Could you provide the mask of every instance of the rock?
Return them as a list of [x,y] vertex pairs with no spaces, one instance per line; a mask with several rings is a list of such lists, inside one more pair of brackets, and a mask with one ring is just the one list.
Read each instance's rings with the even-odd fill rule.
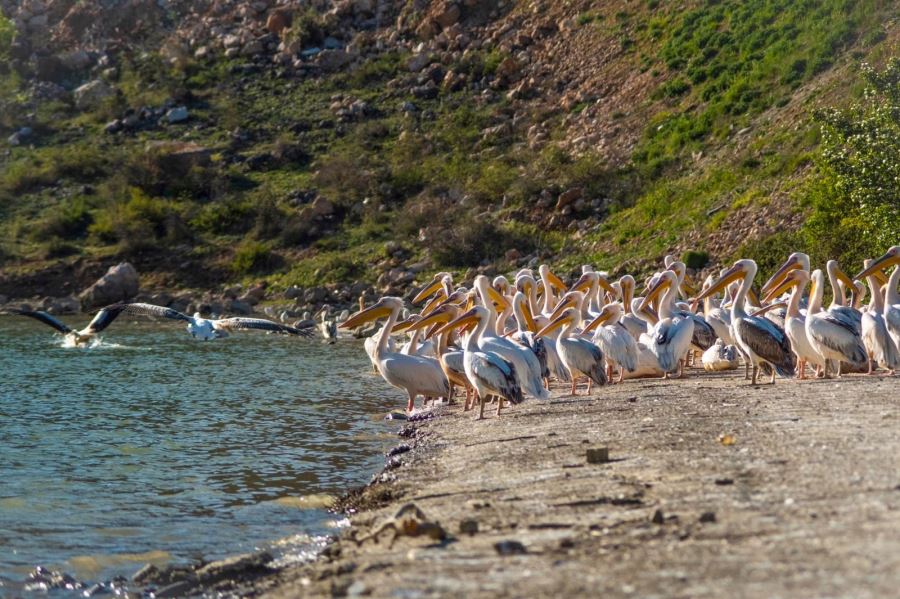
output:
[[416,29],[416,35],[423,40],[429,40],[438,34],[439,30],[439,25],[433,20],[429,18],[425,18]]
[[701,514],[699,518],[699,522],[704,523],[715,523],[717,520],[716,513],[712,511],[706,511]]
[[209,563],[196,571],[197,580],[206,585],[219,581],[227,577],[237,579],[251,573],[255,574],[270,571],[269,563],[273,560],[272,555],[265,551],[240,555]]
[[264,49],[262,43],[257,40],[252,40],[244,45],[241,50],[241,54],[244,56],[255,56],[263,53]]
[[123,127],[123,122],[117,119],[112,121],[111,121],[104,126],[104,132],[108,134],[113,134],[119,132]]
[[663,524],[665,519],[663,513],[660,509],[656,509],[651,518],[651,523],[658,525]]
[[81,110],[91,109],[97,107],[101,102],[115,94],[116,90],[104,81],[98,79],[87,83],[75,89],[74,96],[76,107]]
[[318,218],[330,216],[334,213],[334,206],[330,201],[323,197],[320,196],[315,199],[311,205],[312,213]]
[[284,294],[284,298],[288,300],[292,300],[303,296],[303,288],[301,288],[296,286],[292,286],[285,290]]
[[344,45],[336,38],[332,36],[329,36],[324,39],[323,43],[325,50],[332,50],[343,49]]
[[497,553],[504,556],[511,555],[517,555],[526,554],[527,550],[521,542],[513,540],[506,540],[495,543],[494,547]]
[[253,310],[251,305],[245,302],[238,299],[234,299],[226,303],[227,309],[229,312],[234,313],[240,315],[248,315],[252,314]]
[[414,55],[407,60],[407,69],[411,72],[419,72],[431,63],[431,57],[429,53],[425,52],[421,52]]
[[189,591],[196,586],[196,582],[189,580],[181,580],[168,585],[158,590],[154,593],[154,597],[158,598],[181,597],[189,595]]
[[326,71],[336,71],[350,62],[351,57],[346,51],[337,49],[333,50],[322,50],[316,57],[316,62],[320,68]]
[[152,564],[148,563],[139,570],[133,575],[131,580],[137,584],[144,585],[152,581],[158,576],[160,571],[158,567]]
[[511,261],[509,262],[514,262],[518,261],[521,257],[521,253],[517,249],[513,248],[506,251],[505,256],[506,260]]
[[591,448],[586,450],[586,459],[588,464],[598,464],[607,463],[609,460],[608,447],[598,447],[596,448]]
[[477,533],[479,529],[479,525],[477,520],[471,519],[467,519],[460,521],[459,528],[460,534],[466,534],[473,535]]
[[69,296],[70,297],[51,298],[46,309],[50,314],[74,314],[78,312],[80,308],[80,302],[76,298]]
[[166,114],[166,118],[169,123],[175,123],[182,122],[188,119],[189,117],[188,109],[184,106],[180,106],[170,109]]
[[26,141],[32,134],[32,129],[29,127],[23,127],[11,135],[7,138],[7,142],[12,146],[17,146]]
[[105,306],[117,302],[129,300],[138,294],[139,288],[139,279],[138,274],[134,267],[128,262],[124,262],[110,268],[100,279],[79,295],[82,310],[86,311]]
[[513,81],[517,80],[521,68],[517,60],[511,57],[507,57],[499,65],[496,72],[497,76],[507,81]]
[[290,13],[284,10],[275,10],[270,13],[267,19],[265,26],[270,33],[280,36],[284,29],[290,26],[292,21]]
[[210,165],[212,153],[209,149],[192,142],[166,141],[159,141],[148,144],[148,151],[156,155],[156,159],[162,170],[174,174],[186,174],[195,167],[204,167]]
[[574,188],[571,188],[560,194],[558,197],[556,205],[556,209],[559,210],[568,206],[582,197],[582,188],[578,187]]
[[77,49],[60,55],[59,59],[64,67],[71,71],[79,71],[85,69],[90,66],[91,62],[90,55],[85,50]]
[[444,4],[439,13],[435,15],[434,19],[440,27],[445,29],[450,27],[458,21],[461,15],[461,10],[457,4],[452,2]]

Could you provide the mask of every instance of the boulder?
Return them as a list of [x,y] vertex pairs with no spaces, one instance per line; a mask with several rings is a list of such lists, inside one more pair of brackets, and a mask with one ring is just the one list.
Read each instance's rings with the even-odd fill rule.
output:
[[316,55],[316,62],[320,68],[326,71],[336,71],[350,62],[352,58],[346,51],[337,49],[333,50],[323,50]]
[[173,174],[186,175],[192,168],[208,166],[211,162],[212,151],[193,142],[159,141],[148,144],[148,151],[155,155],[159,166],[164,170]]
[[251,305],[243,301],[236,299],[227,302],[225,307],[228,312],[240,315],[248,315],[252,314],[253,310]]
[[330,216],[334,211],[334,205],[324,197],[318,196],[311,205],[313,214],[317,217],[323,217]]
[[89,82],[75,89],[74,96],[76,107],[81,110],[91,109],[96,107],[104,100],[114,95],[116,90],[104,81],[97,79]]
[[445,29],[457,23],[461,15],[460,7],[455,3],[450,2],[444,4],[434,18],[438,25]]
[[169,123],[176,123],[184,121],[188,119],[189,117],[188,109],[184,106],[178,106],[169,110],[166,114],[166,118]]
[[291,25],[291,17],[290,13],[284,10],[276,10],[271,12],[268,16],[265,27],[271,33],[280,36],[283,31]]
[[568,206],[578,200],[581,199],[583,191],[579,186],[575,188],[571,188],[560,194],[558,197],[556,205],[556,209],[562,209]]
[[124,262],[110,268],[101,278],[79,295],[82,310],[86,311],[105,306],[117,302],[129,300],[138,294],[139,288],[139,278],[136,270],[129,262]]

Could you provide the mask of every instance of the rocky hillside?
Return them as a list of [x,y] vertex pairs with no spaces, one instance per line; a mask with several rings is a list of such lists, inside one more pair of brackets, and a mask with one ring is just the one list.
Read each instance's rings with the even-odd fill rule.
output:
[[822,111],[848,106],[863,94],[862,64],[883,68],[898,50],[898,8],[892,1],[803,0],[698,1],[414,0],[0,0],[0,245],[0,294],[15,298],[67,295],[89,284],[111,265],[126,259],[138,267],[143,290],[216,290],[256,284],[261,298],[278,298],[283,290],[304,307],[351,301],[361,293],[402,292],[412,281],[438,269],[499,272],[545,259],[574,270],[585,260],[605,268],[649,269],[666,253],[683,254],[695,269],[743,254],[774,263],[788,247],[853,259],[882,250],[883,239],[864,233],[875,226],[822,165]]

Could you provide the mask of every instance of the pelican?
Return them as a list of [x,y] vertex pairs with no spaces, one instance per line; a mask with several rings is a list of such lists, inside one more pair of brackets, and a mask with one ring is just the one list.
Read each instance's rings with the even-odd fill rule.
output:
[[[577,395],[576,382],[579,375],[588,377],[589,381],[598,385],[606,385],[607,379],[604,367],[604,355],[601,349],[585,339],[571,335],[581,322],[581,313],[580,306],[564,308],[558,316],[538,332],[538,336],[542,336],[558,328],[562,328],[557,344],[561,359],[569,371],[572,378],[571,395]],[[588,394],[591,392],[589,384]]]
[[715,343],[702,354],[701,361],[704,369],[711,372],[728,370],[732,370],[738,368],[738,354],[737,349],[734,345],[726,344],[723,339],[717,338]]
[[831,368],[839,378],[841,374],[841,362],[847,362],[856,368],[865,367],[867,360],[867,354],[861,338],[861,332],[856,321],[843,310],[831,310],[825,311],[821,309],[824,284],[824,277],[822,271],[817,269],[811,274],[812,284],[805,325],[808,338],[813,347],[824,359],[824,376],[828,376],[829,363],[837,360],[837,366]]
[[810,341],[805,326],[806,318],[800,311],[799,305],[802,294],[810,279],[809,273],[802,269],[796,269],[791,271],[781,279],[781,283],[771,288],[765,297],[768,302],[793,286],[787,308],[785,319],[785,331],[791,343],[791,348],[797,359],[797,377],[804,381],[806,377],[805,370],[808,363],[818,367],[823,366],[825,360],[813,346]]
[[[867,309],[862,313],[861,322],[862,337],[869,359],[868,374],[873,374],[873,362],[878,364],[889,370],[892,375],[900,366],[900,351],[888,331],[884,313],[885,305],[877,278],[873,272],[866,277],[871,291],[871,300]],[[864,265],[866,269],[870,268],[874,261],[866,260]]]
[[[460,350],[449,350],[449,340],[453,330],[448,330],[438,333],[438,342],[436,346],[436,353],[439,364],[450,384],[450,394],[453,395],[454,385],[459,385],[465,390],[466,396],[464,411],[470,409],[469,399],[471,388],[464,370],[464,353]],[[456,318],[460,312],[457,304],[446,302],[424,317],[417,317],[417,321],[410,324],[409,329],[417,332],[427,327],[434,327],[425,335],[428,337],[437,332],[440,326]]]
[[794,358],[789,340],[785,332],[767,319],[748,315],[745,310],[746,299],[757,270],[757,264],[752,260],[739,260],[705,291],[696,300],[701,300],[720,290],[733,281],[740,280],[741,284],[732,303],[731,311],[732,333],[737,346],[741,348],[753,365],[752,384],[756,385],[759,369],[763,366],[773,369],[771,381],[773,384],[776,372],[784,378],[794,373]]
[[631,275],[624,275],[619,279],[619,283],[622,290],[622,304],[625,312],[621,321],[622,324],[636,340],[640,340],[641,335],[647,333],[647,322],[634,313],[633,308],[635,281]]
[[302,329],[264,319],[239,317],[216,319],[203,318],[199,312],[189,316],[171,308],[145,303],[119,303],[107,308],[114,309],[126,314],[152,316],[187,322],[187,330],[193,338],[205,341],[227,337],[230,332],[238,330],[261,330],[277,333],[309,337],[313,334],[310,327]]
[[[538,327],[550,321],[537,309],[538,301],[536,295],[537,286],[533,277],[530,273],[519,272],[516,279],[516,288],[525,294],[527,309],[535,324],[535,333]],[[569,382],[568,372],[558,355],[554,336],[542,338],[546,355],[548,373],[553,375],[561,383]],[[545,387],[549,388],[549,378],[545,376]]]
[[504,398],[514,404],[521,403],[524,399],[517,375],[515,365],[492,352],[482,350],[480,346],[481,337],[490,326],[492,317],[488,310],[480,306],[475,306],[443,327],[448,329],[475,324],[475,329],[466,340],[463,350],[464,369],[468,380],[475,390],[476,396],[480,401],[479,419],[483,418],[484,407],[487,396],[491,395],[499,397],[497,414],[500,414]]
[[620,368],[618,382],[622,383],[626,369],[631,374],[637,369],[638,355],[638,347],[636,341],[620,322],[625,310],[619,303],[611,303],[604,306],[596,318],[585,327],[583,333],[588,333],[592,330],[596,329],[592,342],[601,349],[609,362]]
[[123,310],[120,304],[106,307],[97,312],[94,317],[87,326],[80,330],[75,330],[46,312],[14,309],[9,311],[15,314],[35,319],[53,328],[64,335],[67,345],[76,346],[86,345],[111,324]]
[[900,283],[900,246],[893,246],[882,256],[876,260],[854,278],[861,279],[871,274],[876,274],[892,266],[897,265],[887,282],[884,303],[883,314],[886,327],[896,346],[900,349],[900,292],[898,292],[898,283]]
[[861,323],[862,315],[860,311],[848,305],[841,287],[841,283],[856,296],[856,285],[843,271],[836,260],[829,260],[826,264],[826,269],[832,289],[832,302],[829,307],[828,312],[839,315],[842,319],[853,323],[855,329],[857,334],[861,334]]
[[[677,311],[677,315],[683,318],[690,318],[694,324],[692,338],[692,347],[696,350],[702,352],[710,348],[715,342],[717,336],[712,326],[703,318],[689,309],[682,309]],[[685,289],[691,289],[686,283],[686,266],[683,262],[675,260],[667,268],[675,273],[677,278],[676,290],[683,295]],[[675,302],[678,294],[673,294],[667,297],[674,311],[676,307]]]
[[538,399],[549,399],[549,392],[542,386],[541,367],[538,359],[532,351],[500,336],[495,327],[497,315],[494,306],[494,300],[504,308],[508,305],[507,300],[489,285],[488,278],[483,275],[478,275],[475,280],[474,285],[481,303],[487,313],[487,325],[478,338],[478,346],[483,351],[493,352],[514,365],[519,384],[524,392]]
[[403,302],[400,298],[387,296],[382,298],[372,306],[353,315],[339,326],[343,328],[351,329],[369,321],[387,317],[387,322],[380,332],[374,353],[379,373],[391,385],[406,392],[408,396],[407,411],[413,411],[415,396],[420,395],[427,397],[449,397],[450,385],[437,360],[392,351],[388,349],[388,339],[403,307]]
[[548,365],[547,346],[543,339],[535,335],[536,325],[527,303],[525,295],[522,291],[517,291],[512,300],[512,308],[515,316],[516,330],[510,334],[509,338],[520,345],[527,348],[533,352],[539,361],[542,379],[547,380],[550,375]]
[[320,309],[319,314],[320,321],[317,326],[320,333],[325,341],[330,344],[335,342],[338,337],[337,324],[334,318],[330,318],[330,307],[326,304]]
[[678,292],[676,273],[670,270],[662,272],[642,302],[639,311],[643,310],[653,300],[659,296],[662,291],[667,291],[660,301],[659,312],[659,319],[650,334],[651,339],[648,347],[657,357],[661,369],[664,373],[665,379],[681,365],[681,374],[683,374],[684,359],[691,346],[694,329],[694,320],[689,318],[682,318],[673,312],[674,299]]

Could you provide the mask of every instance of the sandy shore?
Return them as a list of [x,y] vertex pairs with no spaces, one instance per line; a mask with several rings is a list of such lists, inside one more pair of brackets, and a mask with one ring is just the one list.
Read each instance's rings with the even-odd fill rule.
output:
[[[645,380],[597,389],[591,397],[568,397],[557,391],[549,402],[527,402],[478,423],[457,407],[438,408],[439,417],[406,425],[410,451],[394,457],[395,465],[353,500],[359,506],[344,534],[313,564],[294,567],[257,579],[241,593],[271,597],[368,595],[382,597],[467,596],[800,597],[895,597],[900,584],[900,378],[851,376],[839,381],[780,381],[774,386],[748,386],[736,373],[709,375],[695,373],[682,381]],[[446,541],[401,535],[391,547],[392,531],[385,529],[378,541],[352,542],[376,531],[408,502],[448,533]],[[587,448],[609,447],[609,463],[588,464]]]

